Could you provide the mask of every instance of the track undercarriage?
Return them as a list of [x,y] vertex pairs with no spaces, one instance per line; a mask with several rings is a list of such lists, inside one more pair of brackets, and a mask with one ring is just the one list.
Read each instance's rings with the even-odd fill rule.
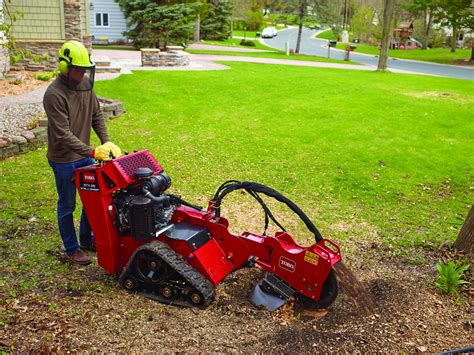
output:
[[124,269],[119,279],[121,286],[128,291],[136,291],[148,298],[154,299],[167,304],[173,304],[182,306],[203,308],[207,306],[214,300],[215,292],[213,285],[198,272],[183,260],[183,258],[163,243],[158,241],[143,245],[137,249]]

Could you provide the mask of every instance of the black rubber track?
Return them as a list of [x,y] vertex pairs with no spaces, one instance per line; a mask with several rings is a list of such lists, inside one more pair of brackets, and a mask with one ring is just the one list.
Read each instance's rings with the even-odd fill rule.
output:
[[[199,308],[204,308],[210,304],[215,298],[215,290],[210,281],[197,271],[190,265],[183,260],[182,256],[178,254],[165,244],[159,241],[155,241],[144,245],[136,249],[123,271],[119,279],[119,283],[123,285],[122,283],[126,277],[131,276],[138,279],[134,269],[135,256],[141,251],[148,250],[152,252],[164,261],[190,285],[203,296],[203,300],[199,306]],[[140,292],[150,298],[161,300],[153,294],[148,294],[145,292]],[[176,302],[176,304],[192,307],[194,307],[193,303],[184,304],[181,302]]]

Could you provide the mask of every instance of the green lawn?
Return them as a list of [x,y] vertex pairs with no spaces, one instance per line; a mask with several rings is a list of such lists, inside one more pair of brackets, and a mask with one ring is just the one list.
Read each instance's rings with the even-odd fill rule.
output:
[[[246,37],[248,39],[257,38],[256,33],[258,32],[256,31],[247,31],[239,30],[235,30],[232,32],[232,36],[242,37]],[[261,31],[257,31],[260,32],[261,34]]]
[[[314,222],[325,237],[339,242],[346,262],[366,258],[364,266],[374,262],[368,255],[375,252],[410,263],[426,263],[422,247],[435,248],[443,241],[454,240],[473,200],[472,184],[474,176],[472,109],[474,103],[473,82],[424,76],[289,66],[226,62],[232,69],[221,71],[140,71],[109,81],[96,82],[95,90],[99,95],[122,100],[128,114],[108,122],[109,135],[123,150],[149,149],[172,178],[171,191],[194,203],[204,205],[221,183],[229,179],[256,181],[275,188],[298,204]],[[82,322],[107,300],[109,306],[123,299],[124,294],[117,291],[115,279],[104,274],[96,264],[86,268],[73,268],[64,261],[55,215],[56,195],[53,175],[43,149],[0,161],[0,308],[0,326],[16,324],[27,304],[33,315]],[[261,233],[264,221],[260,206],[243,193],[233,193],[224,201],[223,214],[231,220],[231,231],[250,230]],[[276,216],[298,240],[308,244],[312,237],[282,205],[269,204]],[[128,317],[138,311],[141,319],[149,317],[148,308],[121,312]],[[51,340],[53,329],[48,328],[39,335]],[[370,248],[366,255],[359,251]]]
[[[473,137],[472,112],[474,97],[471,81],[399,74],[226,62],[232,69],[224,71],[145,71],[95,83],[98,95],[122,100],[128,114],[108,123],[110,136],[123,150],[150,149],[173,179],[173,190],[192,202],[204,204],[220,183],[228,179],[257,181],[273,187],[293,199],[313,220],[326,236],[341,242],[344,249],[350,250],[350,242],[367,239],[397,246],[436,246],[442,241],[454,239],[473,199],[472,189],[474,158],[471,153]],[[19,249],[35,246],[36,250],[45,250],[59,244],[54,215],[55,193],[53,178],[43,149],[0,162],[1,233],[26,227],[33,223],[36,227],[28,232],[28,239],[19,239]],[[257,218],[262,214],[255,205],[256,212],[244,203],[240,215]],[[1,248],[11,248],[12,239],[0,239]],[[289,215],[276,209],[290,226]],[[239,228],[249,221],[239,217]],[[38,251],[24,251],[29,255]]]
[[333,59],[330,59],[322,57],[301,55],[287,55],[283,52],[279,51],[271,52],[242,52],[226,51],[204,50],[187,50],[185,51],[194,54],[201,54],[224,55],[241,56],[250,57],[271,58],[275,59],[294,60],[298,60],[318,62],[325,62],[343,64],[349,64],[358,65],[358,63]]
[[[389,50],[389,56],[395,58],[415,60],[439,63],[442,64],[457,64],[452,61],[457,60],[469,59],[471,55],[471,50],[462,49],[458,49],[452,54],[448,48],[439,48],[435,49],[422,50],[420,49],[414,50]],[[358,44],[351,44],[357,46],[356,52],[368,54],[379,55],[381,51],[375,46],[364,45]],[[341,49],[345,49],[348,44],[338,43],[336,48]]]
[[329,29],[325,31],[320,33],[314,37],[318,38],[330,40],[336,40],[336,37],[331,29]]
[[[257,38],[256,33],[259,32],[261,35],[261,32],[264,30],[262,29],[261,31],[251,31],[235,30],[232,32],[232,36],[240,37],[244,37],[244,36],[248,39]],[[282,30],[287,28],[287,27],[279,25],[275,25],[269,24],[268,25],[264,27],[274,27],[278,30]]]
[[136,51],[137,49],[132,46],[127,46],[123,45],[117,46],[119,45],[93,45],[92,47],[93,49],[97,49],[116,50],[127,50]]
[[201,43],[222,46],[227,46],[244,48],[255,49],[269,50],[274,51],[274,48],[269,47],[261,43],[257,40],[257,41],[252,40],[249,38],[247,39],[252,41],[255,45],[254,47],[244,46],[240,46],[241,39],[235,38],[231,39],[220,41],[202,40]]

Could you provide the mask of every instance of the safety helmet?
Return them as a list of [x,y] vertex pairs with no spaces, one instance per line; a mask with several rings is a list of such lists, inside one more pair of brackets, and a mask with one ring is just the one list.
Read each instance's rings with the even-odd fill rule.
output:
[[68,88],[79,91],[87,91],[92,89],[94,81],[95,69],[95,63],[91,61],[89,53],[83,44],[75,40],[71,40],[64,43],[61,47],[58,54],[59,63],[58,66],[59,72],[68,79]]

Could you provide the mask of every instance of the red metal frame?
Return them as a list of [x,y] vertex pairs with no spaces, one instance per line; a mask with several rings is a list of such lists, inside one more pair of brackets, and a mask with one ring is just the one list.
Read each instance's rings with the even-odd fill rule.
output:
[[[228,229],[229,222],[222,216],[216,221],[214,211],[214,202],[210,201],[207,211],[200,211],[182,206],[175,211],[172,218],[173,223],[187,222],[208,229],[211,239],[197,250],[193,250],[186,242],[173,239],[164,233],[157,238],[168,245],[198,271],[216,285],[231,272],[240,268],[253,256],[257,259],[255,263],[265,270],[278,276],[289,284],[298,292],[312,299],[319,299],[322,286],[334,264],[341,260],[340,248],[328,239],[307,247],[300,246],[287,232],[279,232],[274,235],[261,236],[248,232],[239,235],[231,234]],[[135,240],[131,235],[120,236],[114,223],[116,212],[112,196],[134,182],[133,173],[138,167],[149,167],[156,175],[164,171],[149,152],[144,150],[115,159],[108,163],[80,168],[76,170],[76,184],[93,232],[96,244],[98,264],[111,274],[120,274],[135,250],[145,242]]]

